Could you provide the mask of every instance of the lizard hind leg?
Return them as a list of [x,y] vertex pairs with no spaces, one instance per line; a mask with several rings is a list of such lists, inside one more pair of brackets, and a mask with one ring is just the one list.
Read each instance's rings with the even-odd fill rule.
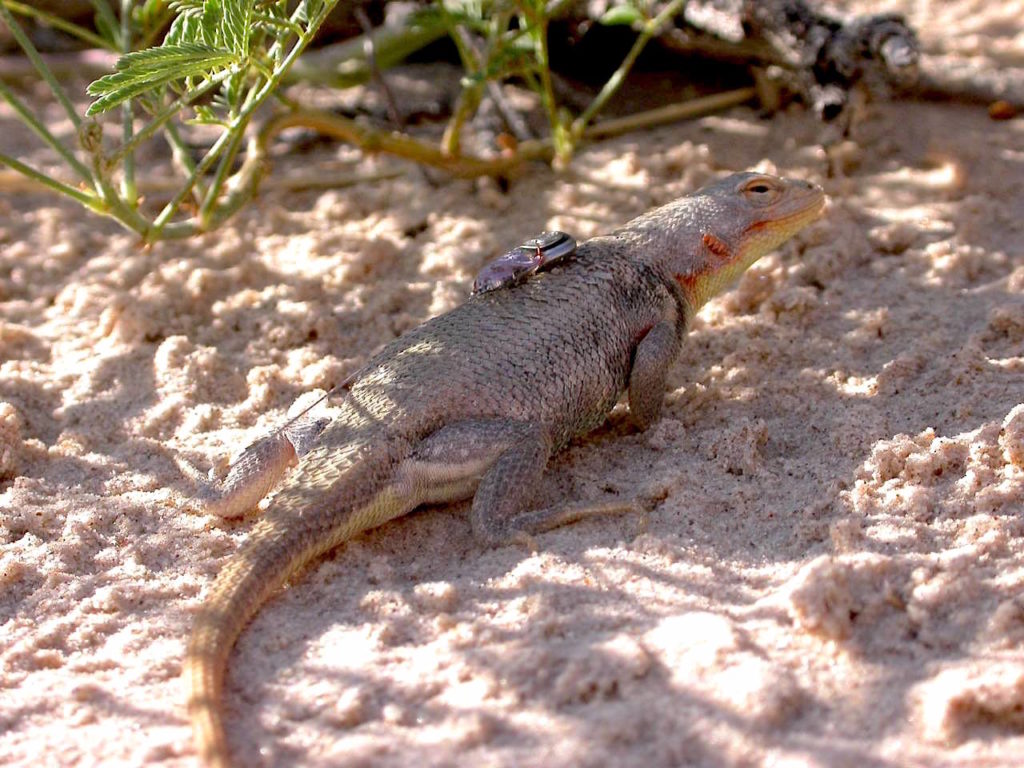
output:
[[519,439],[525,428],[520,422],[496,419],[472,419],[447,425],[432,433],[420,442],[399,469],[398,480],[406,483],[419,503],[425,504],[454,502],[472,497],[481,478],[500,457]]
[[395,481],[419,503],[444,503],[472,497],[471,523],[476,537],[487,544],[526,543],[532,547],[532,535],[579,518],[591,511],[591,507],[528,510],[534,488],[551,454],[551,443],[541,426],[508,419],[480,419],[459,422],[445,426],[425,438],[399,468]]

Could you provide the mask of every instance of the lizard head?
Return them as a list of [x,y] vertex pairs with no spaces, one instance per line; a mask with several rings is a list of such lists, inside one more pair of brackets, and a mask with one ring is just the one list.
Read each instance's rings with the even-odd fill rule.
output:
[[695,310],[711,298],[729,287],[756,261],[779,246],[820,216],[825,204],[825,196],[821,188],[802,180],[788,179],[760,173],[738,173],[706,186],[696,193],[699,209],[707,212],[706,223],[701,229],[699,241],[693,251],[694,258],[679,271],[674,274]]
[[626,226],[642,246],[643,258],[678,281],[694,312],[709,299],[729,287],[755,261],[776,248],[821,215],[826,197],[820,188],[806,181],[783,178],[762,173],[744,172],[711,183],[692,194],[653,211]]

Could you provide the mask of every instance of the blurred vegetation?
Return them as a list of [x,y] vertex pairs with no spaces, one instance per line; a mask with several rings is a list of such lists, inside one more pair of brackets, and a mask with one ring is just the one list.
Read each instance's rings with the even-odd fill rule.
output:
[[[76,147],[63,142],[10,87],[0,81],[0,94],[25,124],[62,159],[75,182],[63,181],[0,152],[0,162],[138,233],[145,243],[213,230],[252,198],[266,169],[269,143],[285,127],[301,125],[374,151],[388,152],[462,176],[503,174],[525,161],[543,159],[563,167],[584,139],[629,129],[648,120],[644,116],[605,122],[595,131],[592,122],[621,84],[649,40],[680,11],[685,1],[608,3],[599,25],[629,25],[637,34],[631,48],[590,102],[575,114],[555,97],[549,54],[549,26],[572,5],[564,0],[503,2],[439,0],[422,4],[400,24],[374,28],[358,8],[364,33],[316,54],[317,64],[295,66],[338,0],[122,0],[116,8],[109,0],[91,0],[95,22],[90,28],[45,10],[46,5],[0,0],[0,18],[57,100],[76,131]],[[359,83],[446,35],[453,42],[464,72],[458,99],[439,143],[427,142],[403,131],[386,131],[331,113],[309,108],[289,98],[281,87],[297,78],[344,87]],[[495,85],[513,80],[537,93],[547,121],[547,138],[513,142],[491,157],[478,157],[462,151],[463,130],[487,94],[498,96]],[[118,53],[115,71],[92,82],[87,91],[94,100],[81,115],[18,19],[61,29],[89,46]],[[182,180],[170,200],[157,210],[148,210],[135,185],[135,153],[147,140],[165,140]],[[673,107],[648,119],[661,121],[749,100],[749,88]],[[216,132],[216,140],[196,158],[181,136],[189,124],[201,124]],[[120,120],[120,141],[110,147],[98,120]],[[269,98],[280,104],[273,117],[254,125],[255,114]]]

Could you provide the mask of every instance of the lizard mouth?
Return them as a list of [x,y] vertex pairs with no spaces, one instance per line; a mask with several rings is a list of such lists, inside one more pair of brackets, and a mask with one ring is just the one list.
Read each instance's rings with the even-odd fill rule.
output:
[[775,212],[772,216],[756,222],[746,228],[744,232],[743,261],[749,266],[747,259],[755,260],[777,247],[820,216],[826,205],[826,196],[820,187],[808,184],[806,190],[797,192],[785,205],[783,209]]

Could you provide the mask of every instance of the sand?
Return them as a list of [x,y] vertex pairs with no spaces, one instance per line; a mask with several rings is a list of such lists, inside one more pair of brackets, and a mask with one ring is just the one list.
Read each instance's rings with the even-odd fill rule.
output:
[[[326,167],[380,179],[331,191],[272,189],[216,233],[143,250],[131,235],[50,195],[20,188],[0,195],[0,764],[196,766],[179,674],[191,620],[217,572],[245,538],[252,522],[222,523],[195,511],[181,461],[222,477],[232,453],[281,422],[296,397],[339,381],[379,345],[463,300],[482,263],[545,227],[595,235],[728,171],[754,167],[815,180],[832,198],[825,218],[749,271],[737,288],[703,310],[669,379],[663,420],[643,434],[632,429],[620,404],[605,426],[556,457],[539,484],[538,501],[648,499],[650,514],[593,519],[539,537],[539,550],[482,547],[471,537],[467,504],[426,509],[355,540],[310,568],[263,608],[232,653],[225,708],[230,741],[240,765],[735,766],[1014,766],[1024,754],[1024,121],[992,121],[984,108],[949,104],[872,104],[841,154],[842,174],[828,179],[815,119],[797,106],[766,120],[747,108],[589,146],[562,175],[534,166],[504,193],[492,183],[429,178],[407,164],[324,143],[274,160],[279,175]],[[1023,5],[961,2],[871,4],[908,11],[930,51],[1024,62]],[[51,162],[4,107],[0,111],[0,150],[45,165]],[[60,113],[37,94],[34,101],[58,122]]]

